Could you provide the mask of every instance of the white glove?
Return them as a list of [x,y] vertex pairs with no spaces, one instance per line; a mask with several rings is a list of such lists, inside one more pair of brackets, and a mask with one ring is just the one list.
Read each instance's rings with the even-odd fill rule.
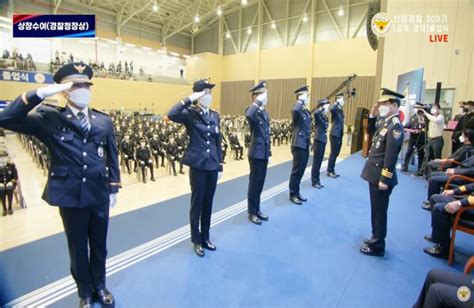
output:
[[218,172],[218,180],[220,180],[222,176],[222,171]]
[[271,163],[271,155],[268,159],[268,165],[272,164]]
[[188,99],[192,102],[196,101],[196,100],[205,95],[206,92],[204,91],[200,91],[202,92],[196,92],[192,93],[189,97],[188,95]]
[[54,84],[43,87],[41,87],[36,90],[36,94],[39,98],[44,99],[47,97],[49,97],[68,89],[72,87],[73,83],[74,82],[66,82],[68,83],[60,84]]
[[267,92],[262,92],[264,93],[259,94],[256,99],[261,102],[263,106],[266,106],[267,102],[268,95]]
[[112,208],[116,206],[117,202],[117,194],[115,193],[113,193],[109,195],[109,206]]

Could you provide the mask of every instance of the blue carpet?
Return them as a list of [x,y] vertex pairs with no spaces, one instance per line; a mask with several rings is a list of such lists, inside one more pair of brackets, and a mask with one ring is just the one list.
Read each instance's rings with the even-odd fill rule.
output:
[[[65,235],[62,231],[58,234],[1,252],[0,257],[0,306],[22,295],[69,275],[69,260]],[[189,223],[189,213],[190,195],[188,194],[146,207],[122,214],[111,218],[108,237],[108,258],[117,254],[161,236]],[[218,185],[213,208],[214,213],[246,198],[248,182],[248,174]],[[264,190],[288,180],[292,162],[289,161],[269,168]],[[187,174],[183,178],[183,185],[189,185],[189,178]]]
[[[357,153],[338,164],[337,169],[343,176],[336,180],[323,177],[324,190],[311,189],[309,181],[303,183],[301,192],[311,200],[301,207],[289,204],[287,193],[282,193],[264,202],[263,208],[270,216],[270,221],[260,226],[251,225],[244,214],[238,215],[214,227],[211,231],[211,238],[219,248],[216,252],[206,252],[206,257],[202,259],[195,257],[188,240],[109,277],[108,285],[117,299],[117,307],[184,307],[188,306],[209,307],[263,306],[308,307],[407,307],[413,304],[428,270],[435,267],[459,272],[468,255],[474,255],[473,240],[461,232],[457,239],[456,265],[450,269],[445,261],[429,257],[422,252],[422,248],[429,245],[422,236],[430,231],[430,214],[419,207],[426,194],[425,181],[400,174],[400,185],[395,188],[391,198],[386,254],[384,258],[365,257],[357,251],[362,239],[370,234],[370,209],[368,199],[368,184],[359,177],[364,160]],[[0,258],[3,268],[1,284],[4,288],[5,302],[67,275],[68,261],[64,235],[60,234],[4,252]],[[114,217],[111,221],[109,237],[109,257],[157,237],[188,223],[189,194],[145,208]],[[245,176],[219,185],[216,196],[215,212],[244,199],[248,180]],[[290,162],[270,168],[266,188],[276,185],[288,179]],[[78,305],[75,293],[55,303],[54,307],[68,307]]]

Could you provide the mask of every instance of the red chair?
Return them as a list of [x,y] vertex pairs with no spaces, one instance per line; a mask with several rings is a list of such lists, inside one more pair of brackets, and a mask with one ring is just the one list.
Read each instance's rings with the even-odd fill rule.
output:
[[469,274],[474,268],[474,256],[471,256],[469,260],[468,260],[464,269],[464,274]]
[[[461,218],[462,214],[463,213],[470,210],[474,210],[474,206],[466,206],[468,207],[463,207],[456,213],[452,227],[452,231],[451,240],[448,259],[448,264],[451,266],[454,260],[454,244],[457,231],[461,231],[469,234],[474,236],[474,222],[466,220]],[[445,190],[449,189],[450,186],[453,179],[458,178],[470,183],[474,183],[474,178],[469,177],[461,175],[454,175],[450,177],[445,185]],[[474,260],[469,260],[473,262]]]

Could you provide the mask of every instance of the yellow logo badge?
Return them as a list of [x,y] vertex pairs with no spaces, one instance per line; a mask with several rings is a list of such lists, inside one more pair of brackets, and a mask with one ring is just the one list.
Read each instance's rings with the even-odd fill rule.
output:
[[389,15],[386,13],[380,12],[373,16],[373,17],[371,21],[371,28],[374,34],[379,37],[383,37],[387,35],[389,33],[391,26],[391,19]]

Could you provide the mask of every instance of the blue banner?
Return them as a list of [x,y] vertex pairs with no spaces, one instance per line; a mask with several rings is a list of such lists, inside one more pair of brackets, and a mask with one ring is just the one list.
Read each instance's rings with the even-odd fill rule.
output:
[[0,81],[13,81],[17,82],[38,83],[42,83],[53,84],[53,74],[36,72],[32,72],[12,70],[6,70],[0,69]]
[[14,14],[13,19],[13,37],[18,38],[28,38],[49,37],[62,38],[95,37],[95,15],[26,15]]

